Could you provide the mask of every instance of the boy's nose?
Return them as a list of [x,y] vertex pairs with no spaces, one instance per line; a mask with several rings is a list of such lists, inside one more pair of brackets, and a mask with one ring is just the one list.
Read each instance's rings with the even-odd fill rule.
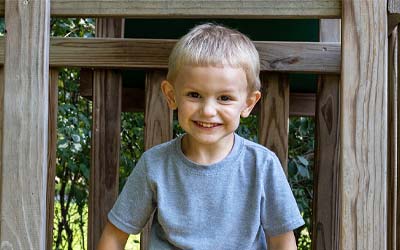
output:
[[212,116],[216,115],[216,108],[215,103],[214,103],[211,101],[204,101],[202,108],[202,114],[205,116]]

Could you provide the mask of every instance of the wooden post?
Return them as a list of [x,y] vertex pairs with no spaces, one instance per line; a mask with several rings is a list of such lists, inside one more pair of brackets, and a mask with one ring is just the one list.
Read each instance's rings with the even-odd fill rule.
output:
[[397,154],[391,165],[395,167],[393,172],[396,172],[394,187],[396,194],[392,196],[395,200],[396,206],[393,210],[394,210],[393,214],[395,217],[393,222],[395,230],[392,235],[393,235],[394,239],[393,238],[395,249],[400,250],[400,211],[399,207],[400,201],[400,168],[399,164],[400,160],[400,155],[398,150],[400,149],[400,142],[398,134],[400,130],[400,124],[398,121],[400,114],[400,103],[399,98],[400,94],[399,81],[399,73],[398,75],[400,64],[400,55],[399,51],[400,45],[400,41],[399,37],[400,29],[397,25],[397,60],[394,61],[398,63],[396,67],[397,68],[395,85],[397,88],[396,94],[395,103],[396,114],[394,114],[396,122],[395,127],[396,125],[396,143],[395,148],[391,149]]
[[274,151],[278,157],[286,174],[288,173],[287,163],[288,155],[288,133],[289,111],[289,84],[287,76],[288,75],[268,73],[261,73],[262,90],[262,94],[260,106],[259,121],[259,143]]
[[56,165],[57,138],[57,121],[58,99],[58,77],[59,73],[58,69],[50,69],[49,80],[49,114],[48,133],[48,170],[47,177],[46,212],[46,227],[47,231],[46,236],[47,237],[46,248],[48,250],[52,250],[53,238],[54,214],[54,205],[55,187]]
[[[314,186],[312,232],[312,241],[313,249],[324,249],[337,250],[339,239],[339,154],[339,89],[340,75],[321,75],[318,84],[316,112],[316,140],[314,175]],[[320,20],[320,42],[340,42],[340,20],[333,19]]]
[[48,140],[48,102],[49,47],[50,7],[50,0],[35,1],[11,0],[5,0],[6,43],[4,71],[5,78],[4,85],[4,105],[1,111],[3,115],[1,197],[1,232],[0,237],[2,249],[31,249],[44,250],[46,243],[46,191]]
[[[1,182],[2,184],[1,178],[2,180],[3,159],[2,155],[3,151],[2,147],[3,141],[2,136],[3,138],[3,120],[4,100],[4,68],[2,67],[0,67],[0,197],[1,195]],[[0,225],[0,238],[1,236],[1,223]],[[0,207],[1,205],[1,198],[0,200]],[[1,237],[0,239],[1,241]]]
[[[173,126],[173,112],[169,109],[161,91],[160,87],[162,80],[166,79],[166,71],[152,71],[147,73],[146,78],[145,95],[146,93],[145,110],[145,126],[144,137],[145,151],[155,145],[171,140],[173,136],[172,130]],[[152,217],[148,222],[141,235],[140,246],[140,250],[147,250],[149,241]]]
[[[101,236],[102,231],[107,221],[107,214],[112,207],[118,195],[118,189],[120,146],[120,131],[122,84],[122,77],[120,72],[112,70],[96,70],[93,74],[93,113],[92,146],[91,150],[92,154],[89,190],[89,213],[88,236],[88,250],[94,250]],[[96,37],[123,37],[124,27],[124,20],[119,18],[114,19],[110,18],[105,18],[96,20]]]
[[397,122],[397,104],[398,100],[397,93],[398,89],[397,70],[398,37],[397,26],[396,26],[389,36],[388,49],[388,88],[388,111],[389,135],[388,140],[389,144],[388,157],[388,208],[388,250],[396,250],[396,229],[397,197]]
[[376,0],[372,1],[346,0],[342,2],[343,7],[342,28],[342,78],[340,86],[341,95],[340,152],[340,165],[341,169],[340,178],[340,225],[339,250],[387,250],[387,175],[388,153],[387,149],[388,141],[387,90],[387,1]]

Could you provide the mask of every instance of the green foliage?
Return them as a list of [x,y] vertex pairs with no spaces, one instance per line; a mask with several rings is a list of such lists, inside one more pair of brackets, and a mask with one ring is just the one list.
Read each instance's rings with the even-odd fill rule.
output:
[[289,179],[292,189],[300,210],[304,216],[307,228],[311,228],[311,203],[313,195],[313,177],[314,151],[314,120],[310,118],[300,117],[292,118],[289,127],[289,161],[288,163]]
[[294,232],[299,239],[298,246],[299,250],[307,250],[311,249],[311,241],[309,232],[311,232],[312,205],[313,189],[313,177],[314,153],[314,143],[315,141],[314,136],[315,124],[313,118],[299,117],[294,117],[290,119],[289,128],[289,155],[288,168],[289,182],[301,213],[305,221],[305,229],[304,227]]
[[[92,102],[79,96],[79,70],[75,69],[60,69],[58,87],[59,91],[58,96],[57,148],[56,177],[56,196],[54,236],[53,249],[86,249],[88,190],[90,166],[90,151],[92,119]],[[122,113],[121,122],[121,136],[120,179],[119,184],[121,189],[144,149],[143,137],[144,117],[143,113]],[[94,19],[72,18],[68,19],[51,19],[51,35],[67,37],[94,37]],[[137,249],[137,235],[128,242],[129,249]]]
[[[54,245],[55,249],[60,249],[65,247],[72,250],[73,244],[77,244],[74,240],[74,234],[78,233],[72,229],[75,222],[81,226],[79,232],[83,232],[87,222],[83,221],[86,206],[88,201],[88,189],[90,158],[91,104],[86,100],[79,96],[78,85],[79,71],[70,69],[64,69],[60,71],[58,84],[59,92],[59,101],[57,121],[57,138],[56,185],[55,193],[59,211],[58,216],[55,216],[56,224],[54,234]],[[78,217],[72,217],[71,212],[73,207],[80,216]],[[83,250],[85,245],[84,242],[80,242]]]
[[[55,212],[54,240],[53,245],[54,249],[86,249],[86,237],[84,237],[86,231],[87,223],[88,186],[89,180],[91,129],[91,119],[92,107],[90,102],[79,95],[79,71],[76,69],[61,69],[59,74],[58,89],[57,142],[56,177],[55,197],[56,201]],[[86,19],[73,18],[69,19],[51,19],[51,36],[93,36],[94,32],[93,27],[94,19]]]
[[[79,249],[85,249],[81,247],[86,245],[87,231],[87,217],[88,215],[87,206],[84,207],[84,211],[79,211],[77,204],[72,204],[69,209],[66,217],[68,221],[71,226],[72,236],[73,234],[71,241],[68,241],[69,237],[65,231],[62,231],[62,239],[63,239],[59,245],[53,249],[61,250],[74,249],[78,250]],[[62,214],[61,207],[59,202],[55,202],[55,218],[54,222],[55,222],[54,226],[55,228],[59,225],[58,221],[62,220]],[[54,238],[55,241],[56,234]]]
[[119,186],[119,190],[121,190],[125,183],[127,178],[133,169],[137,162],[140,157],[144,151],[144,113],[122,113],[121,122],[121,138],[120,159]]
[[94,37],[95,24],[95,20],[92,18],[76,18],[60,19],[52,18],[50,24],[51,29],[50,34],[51,36],[72,37]]

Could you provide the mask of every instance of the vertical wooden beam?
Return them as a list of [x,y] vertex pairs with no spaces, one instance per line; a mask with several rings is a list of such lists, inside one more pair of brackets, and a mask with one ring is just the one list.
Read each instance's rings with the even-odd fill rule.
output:
[[4,105],[2,110],[3,116],[1,196],[1,232],[0,237],[2,249],[33,249],[44,250],[46,243],[46,190],[48,139],[48,103],[49,43],[50,11],[50,0],[35,1],[11,0],[5,0],[5,20],[7,33],[6,37],[4,73],[5,77],[4,88]]
[[[145,92],[146,96],[145,103],[145,126],[144,137],[145,150],[146,150],[156,145],[172,139],[173,135],[173,112],[169,109],[161,91],[160,85],[162,80],[166,79],[166,71],[154,71],[151,71],[146,74],[146,81]],[[147,250],[150,237],[150,233],[152,218],[151,218],[142,232],[141,237],[140,250]]]
[[52,250],[53,238],[54,214],[54,205],[55,187],[56,165],[57,136],[57,121],[58,99],[58,77],[59,73],[58,69],[50,69],[49,80],[49,114],[48,133],[48,164],[47,183],[46,206],[47,206],[46,213],[46,227],[47,231],[46,235],[47,239],[46,248],[48,250]]
[[392,232],[394,244],[394,250],[400,250],[400,211],[399,207],[400,201],[400,155],[399,151],[400,147],[400,142],[398,134],[400,130],[400,124],[398,120],[400,116],[400,100],[399,102],[400,91],[399,84],[400,56],[399,50],[400,46],[400,29],[397,25],[397,49],[395,55],[398,57],[395,60],[395,66],[397,70],[396,74],[396,78],[394,83],[397,88],[396,95],[394,99],[395,103],[394,102],[395,107],[391,112],[394,112],[394,109],[396,109],[396,114],[393,114],[393,116],[396,116],[396,125],[395,123],[396,129],[396,143],[395,148],[391,149],[397,154],[391,165],[394,167],[393,173],[394,171],[396,176],[395,179],[394,187],[396,194],[392,196],[395,200],[396,205],[393,210],[394,210],[394,215],[395,217],[393,223],[396,230]]
[[388,152],[388,223],[388,250],[396,250],[396,224],[397,202],[396,200],[397,196],[397,104],[398,100],[397,95],[398,88],[397,77],[397,54],[398,38],[397,25],[389,36],[388,49],[388,100],[388,136],[389,147]]
[[[3,119],[4,113],[3,115],[4,105],[4,68],[2,67],[0,67],[0,197],[2,194],[2,189],[3,163],[3,159],[2,155],[3,151]],[[0,223],[0,238],[1,236],[1,221]],[[0,210],[1,208],[1,200],[3,199],[0,199]],[[1,243],[1,237],[0,239],[0,245]],[[0,212],[1,214],[1,209]]]
[[287,163],[288,155],[288,132],[289,110],[289,84],[287,75],[270,73],[261,73],[262,90],[262,94],[260,106],[259,123],[259,143],[265,146],[275,152],[280,160],[286,174],[288,173]]
[[107,214],[112,207],[118,195],[118,182],[120,142],[120,123],[121,109],[122,79],[120,73],[109,70],[99,70],[94,73],[93,96],[93,107],[92,152],[90,179],[89,204],[88,244],[88,249],[94,250],[101,235],[102,230],[107,222]]
[[[112,207],[118,195],[118,189],[120,146],[120,142],[122,81],[122,77],[119,71],[111,70],[96,70],[93,74],[93,106],[92,153],[89,192],[89,214],[88,237],[88,250],[94,250],[100,238],[103,229],[107,221],[107,214]],[[118,18],[102,18],[96,20],[96,37],[123,37],[124,29],[124,19]]]
[[[316,147],[315,152],[313,206],[312,241],[313,249],[324,249],[337,250],[339,241],[339,188],[338,184],[339,178],[339,89],[340,75],[322,75],[319,79],[317,92],[316,119]],[[320,42],[340,42],[340,20],[334,19],[320,20]]]
[[387,1],[369,1],[349,0],[341,2],[343,6],[342,29],[342,80],[340,86],[341,93],[340,154],[340,164],[341,168],[340,181],[340,228],[339,249],[345,250],[387,250],[387,170],[388,158],[387,147],[388,143],[387,88]]

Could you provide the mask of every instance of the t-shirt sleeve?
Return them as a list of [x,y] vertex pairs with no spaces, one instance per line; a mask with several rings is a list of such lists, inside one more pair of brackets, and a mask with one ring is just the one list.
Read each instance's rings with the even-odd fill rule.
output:
[[146,167],[143,156],[138,162],[128,179],[116,202],[108,215],[108,218],[111,223],[121,230],[129,234],[135,234],[140,233],[150,217],[155,207],[153,200],[154,195],[151,186],[148,181]]
[[266,179],[264,182],[264,194],[261,203],[261,222],[267,236],[274,236],[291,231],[303,225],[304,221],[300,213],[296,202],[290,187],[280,163],[277,157],[274,154],[270,161],[268,161],[269,166],[266,169]]

